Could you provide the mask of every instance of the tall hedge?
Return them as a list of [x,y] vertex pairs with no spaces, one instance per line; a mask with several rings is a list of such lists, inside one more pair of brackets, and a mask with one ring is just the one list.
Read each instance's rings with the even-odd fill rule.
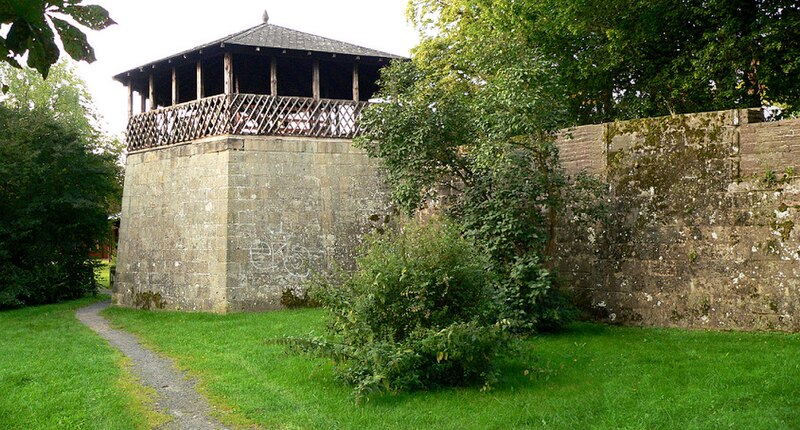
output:
[[42,110],[9,109],[0,103],[0,309],[53,302],[75,298],[96,289],[92,263],[88,258],[90,250],[99,242],[107,239],[109,234],[108,208],[118,194],[117,170],[115,156],[96,147],[78,132],[76,128],[56,121],[50,111]]

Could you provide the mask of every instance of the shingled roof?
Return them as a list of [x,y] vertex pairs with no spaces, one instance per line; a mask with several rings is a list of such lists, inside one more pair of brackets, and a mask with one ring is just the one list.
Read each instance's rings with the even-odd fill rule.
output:
[[131,72],[189,54],[209,48],[227,45],[233,45],[323,53],[393,59],[400,59],[404,57],[303,32],[267,23],[263,23],[254,27],[241,31],[219,39],[144,65],[116,75],[114,79],[121,80]]
[[262,47],[299,50],[328,53],[344,54],[358,56],[366,56],[392,58],[402,58],[399,56],[319,36],[265,23],[252,28],[229,36],[211,44],[224,43]]

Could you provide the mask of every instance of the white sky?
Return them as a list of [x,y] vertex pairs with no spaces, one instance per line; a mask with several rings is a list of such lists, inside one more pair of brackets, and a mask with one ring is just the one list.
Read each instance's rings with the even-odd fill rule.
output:
[[97,110],[105,120],[107,131],[114,135],[121,135],[127,122],[127,91],[121,84],[111,79],[113,75],[260,24],[264,8],[269,11],[270,23],[407,57],[418,39],[415,32],[407,22],[405,16],[407,0],[292,0],[288,1],[268,0],[236,0],[214,1],[180,0],[86,0],[85,4],[98,4],[106,8],[118,24],[98,32],[89,32],[89,40],[96,52],[97,61],[91,64],[79,63],[78,70],[89,87]]

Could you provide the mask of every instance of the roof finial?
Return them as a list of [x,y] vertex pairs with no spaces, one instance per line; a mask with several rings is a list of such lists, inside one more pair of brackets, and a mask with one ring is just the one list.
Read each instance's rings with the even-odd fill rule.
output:
[[262,16],[262,19],[264,23],[268,23],[270,18],[267,10],[265,9]]

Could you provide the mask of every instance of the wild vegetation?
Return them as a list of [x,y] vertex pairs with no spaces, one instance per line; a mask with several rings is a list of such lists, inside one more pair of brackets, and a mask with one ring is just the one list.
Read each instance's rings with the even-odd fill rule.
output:
[[[369,241],[354,275],[316,285],[320,300],[333,315],[327,339],[292,339],[293,344],[334,358],[342,378],[355,386],[357,397],[375,390],[398,391],[481,381],[486,388],[495,377],[493,360],[509,352],[507,338],[514,333],[528,334],[540,328],[557,328],[570,321],[576,312],[555,286],[547,266],[555,238],[554,233],[574,183],[560,170],[553,135],[562,122],[547,109],[556,105],[553,77],[542,62],[526,54],[524,47],[507,37],[491,38],[477,50],[454,51],[441,32],[422,41],[411,62],[396,62],[382,72],[380,98],[385,101],[368,109],[362,120],[367,133],[356,140],[370,155],[382,159],[396,206],[409,215],[431,202],[438,202],[441,217],[426,226],[405,226],[403,231]],[[488,45],[508,47],[499,63]],[[449,226],[444,230],[435,228],[440,222]]]
[[311,294],[328,309],[330,336],[311,338],[285,338],[280,341],[302,351],[315,353],[334,360],[337,377],[355,387],[354,394],[358,400],[377,392],[395,392],[479,383],[488,388],[496,379],[495,358],[504,351],[511,339],[495,316],[499,307],[490,284],[490,274],[485,271],[485,259],[481,252],[454,227],[435,219],[423,225],[407,225],[402,231],[373,235],[368,239],[365,253],[357,259],[359,270],[354,274],[340,273],[340,279],[321,280]]
[[0,67],[0,75],[10,90],[0,97],[0,205],[0,275],[0,308],[15,307],[77,298],[96,289],[92,261],[88,259],[89,253],[110,235],[108,216],[119,208],[121,170],[118,165],[119,145],[103,136],[96,126],[86,88],[66,64],[59,64],[46,82],[31,70],[20,70],[5,66]]

